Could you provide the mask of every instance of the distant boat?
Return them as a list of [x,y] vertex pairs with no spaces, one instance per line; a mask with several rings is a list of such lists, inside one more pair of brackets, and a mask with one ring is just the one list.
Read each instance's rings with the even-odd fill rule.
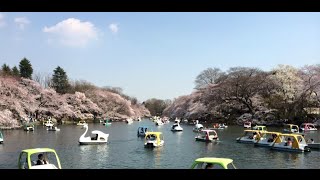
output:
[[244,124],[244,128],[251,128],[251,122],[245,122]]
[[314,124],[310,123],[303,123],[300,125],[300,129],[303,131],[317,131],[317,129]]
[[34,125],[32,124],[25,124],[24,126],[24,130],[27,131],[34,131]]
[[299,133],[299,129],[298,125],[290,124],[285,124],[284,127],[283,132],[286,133]]
[[83,120],[80,121],[76,124],[79,126],[84,126],[82,125],[88,124]]
[[4,143],[2,142],[4,141],[2,132],[0,130],[0,143]]
[[60,129],[55,126],[50,126],[46,128],[48,129],[46,130],[51,131],[60,131]]

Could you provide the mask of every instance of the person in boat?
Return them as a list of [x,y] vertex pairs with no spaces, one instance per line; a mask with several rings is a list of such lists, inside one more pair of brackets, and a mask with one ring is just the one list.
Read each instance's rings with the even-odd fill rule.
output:
[[39,154],[38,156],[37,165],[41,165],[48,164],[48,163],[44,158],[43,154]]
[[255,139],[257,137],[257,133],[255,132],[254,131],[253,136],[250,136],[250,139]]
[[91,138],[91,140],[98,140],[98,134],[96,134],[96,136]]
[[289,137],[287,141],[286,146],[291,146],[292,144],[291,138]]
[[314,143],[314,140],[312,138],[308,140],[308,143]]
[[204,168],[207,169],[213,169],[213,164],[211,163],[207,163],[206,167]]

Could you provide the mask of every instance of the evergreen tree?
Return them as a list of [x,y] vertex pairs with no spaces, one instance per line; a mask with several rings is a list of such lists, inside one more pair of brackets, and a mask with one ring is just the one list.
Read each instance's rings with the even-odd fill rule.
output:
[[11,70],[9,66],[5,64],[4,63],[1,70],[4,76],[5,75],[11,75]]
[[21,77],[32,79],[32,77],[33,69],[31,64],[29,60],[25,58],[23,58],[20,62],[19,66],[20,70],[20,73]]
[[15,76],[20,76],[20,73],[17,67],[15,65],[12,69],[12,75]]
[[70,87],[70,84],[69,84],[67,75],[65,71],[59,66],[54,70],[54,73],[52,79],[53,87],[56,91],[57,92],[62,94],[67,93]]

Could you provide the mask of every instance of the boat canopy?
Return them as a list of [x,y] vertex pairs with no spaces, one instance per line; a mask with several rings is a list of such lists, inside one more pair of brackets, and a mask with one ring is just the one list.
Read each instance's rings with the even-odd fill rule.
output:
[[[18,166],[19,168],[23,168],[26,167],[22,164],[27,163],[28,168],[30,169],[32,168],[36,169],[39,167],[32,165],[31,160],[31,155],[36,154],[43,153],[45,157],[49,157],[45,154],[49,153],[53,153],[55,156],[56,162],[58,167],[56,168],[61,169],[61,166],[59,158],[55,150],[54,149],[46,148],[37,148],[33,149],[26,149],[21,151],[19,158]],[[44,167],[49,168],[53,168],[56,166],[52,166],[48,164],[47,164],[42,167],[46,166]],[[26,159],[23,158],[26,157]]]
[[[303,136],[299,134],[281,134],[277,137],[276,142],[282,142],[283,139],[291,137],[289,138],[292,139],[292,147],[295,148],[299,148],[299,143],[307,144],[306,143],[306,142]],[[300,142],[298,141],[301,140]]]
[[219,164],[226,169],[227,169],[227,165],[233,162],[233,160],[228,158],[221,158],[209,157],[205,157],[203,158],[199,158],[195,160],[191,168],[193,169],[198,163],[206,163]]
[[94,134],[98,134],[100,136],[104,135],[105,133],[102,132],[98,130],[95,130],[90,133]]

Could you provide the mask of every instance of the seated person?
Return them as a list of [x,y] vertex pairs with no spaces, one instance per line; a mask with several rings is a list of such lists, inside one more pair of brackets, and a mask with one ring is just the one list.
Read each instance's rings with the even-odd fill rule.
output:
[[291,146],[292,144],[292,143],[290,136],[285,144],[285,146]]
[[38,157],[37,164],[35,165],[41,165],[48,164],[48,163],[44,158],[43,154],[39,154]]
[[211,163],[207,163],[206,167],[204,168],[207,169],[213,169],[213,164]]
[[97,133],[95,137],[91,137],[91,140],[98,140],[98,135]]

